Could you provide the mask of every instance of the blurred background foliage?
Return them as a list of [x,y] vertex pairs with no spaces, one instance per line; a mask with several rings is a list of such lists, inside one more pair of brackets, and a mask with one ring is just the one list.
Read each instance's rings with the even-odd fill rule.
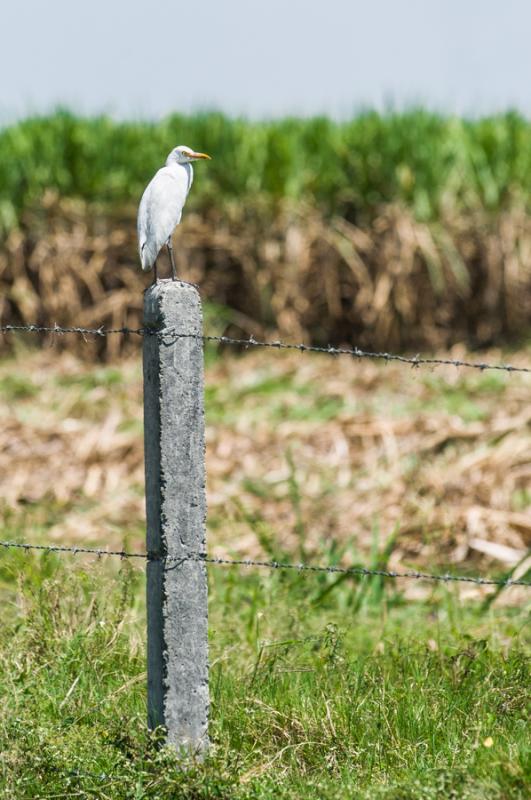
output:
[[417,220],[435,220],[446,214],[481,209],[498,212],[516,203],[528,206],[531,199],[531,124],[516,111],[472,121],[416,109],[401,113],[366,112],[347,122],[335,122],[325,117],[252,122],[215,112],[187,115],[174,114],[160,122],[116,122],[107,117],[81,118],[63,109],[50,116],[28,118],[0,132],[0,194],[4,227],[16,224],[24,210],[40,200],[44,191],[53,187],[63,196],[110,204],[136,202],[151,174],[160,166],[169,149],[184,141],[213,154],[213,162],[202,176],[189,201],[199,211],[227,200],[243,200],[261,194],[273,203],[286,198],[313,203],[328,213],[340,214],[352,220],[367,220],[382,204],[401,202],[414,211]]
[[319,343],[348,343],[390,348],[441,348],[465,340],[469,346],[488,346],[526,336],[531,288],[531,224],[527,215],[531,201],[531,123],[515,112],[470,121],[417,109],[399,113],[367,112],[342,123],[323,117],[253,122],[213,112],[171,116],[159,122],[118,122],[106,117],[82,118],[62,109],[49,116],[28,118],[0,131],[0,273],[2,322],[56,321],[65,324],[140,323],[141,292],[147,282],[137,268],[135,214],[143,188],[174,145],[184,143],[210,153],[214,161],[200,167],[176,238],[181,276],[199,284],[204,298],[230,311],[229,324],[233,332],[289,336]]

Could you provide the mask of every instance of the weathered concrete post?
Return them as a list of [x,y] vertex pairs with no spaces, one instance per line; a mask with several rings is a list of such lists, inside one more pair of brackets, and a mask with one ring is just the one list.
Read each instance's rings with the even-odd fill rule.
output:
[[150,730],[162,725],[167,730],[167,742],[187,754],[201,754],[208,746],[207,580],[205,563],[193,560],[178,562],[184,556],[204,554],[206,512],[203,377],[202,315],[199,295],[191,285],[165,279],[145,291],[144,324],[146,328],[170,328],[182,333],[200,335],[192,338],[145,334],[144,339],[144,421],[147,533],[147,551],[160,555],[164,560],[147,560],[148,722]]

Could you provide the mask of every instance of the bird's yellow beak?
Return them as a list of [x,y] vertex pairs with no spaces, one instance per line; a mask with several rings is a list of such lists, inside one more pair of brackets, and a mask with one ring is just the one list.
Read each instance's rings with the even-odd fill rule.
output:
[[192,156],[193,159],[202,159],[211,160],[211,158],[208,154],[199,152],[194,152]]

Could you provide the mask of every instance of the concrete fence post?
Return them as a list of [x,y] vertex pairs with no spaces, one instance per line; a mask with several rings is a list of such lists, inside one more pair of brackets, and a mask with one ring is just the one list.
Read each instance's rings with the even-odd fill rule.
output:
[[199,337],[183,338],[167,335],[146,334],[144,338],[143,361],[144,377],[144,423],[147,535],[147,552],[162,556],[162,560],[147,560],[147,602],[148,724],[151,730],[161,725],[166,729],[167,742],[184,754],[201,754],[208,746],[208,716],[207,583],[205,563],[197,560],[178,561],[184,556],[199,556],[205,553],[206,541],[205,524],[206,520],[203,373],[202,314],[199,295],[191,285],[164,279],[145,291],[144,308],[144,324],[146,328],[169,328]]

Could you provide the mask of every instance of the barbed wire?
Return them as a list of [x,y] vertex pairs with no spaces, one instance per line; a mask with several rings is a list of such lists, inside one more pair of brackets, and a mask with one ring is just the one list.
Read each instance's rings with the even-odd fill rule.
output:
[[289,570],[301,572],[312,572],[349,575],[364,577],[379,577],[395,579],[408,579],[425,580],[437,582],[463,582],[481,585],[489,585],[506,586],[517,585],[531,587],[531,582],[518,579],[496,579],[467,576],[462,576],[451,574],[436,574],[410,570],[401,572],[388,570],[357,567],[324,566],[301,563],[290,563],[271,561],[262,561],[242,559],[227,559],[201,556],[195,558],[211,564],[252,567],[262,567],[272,569]]
[[74,334],[85,336],[103,337],[114,334],[143,336],[157,335],[163,338],[171,337],[175,339],[188,338],[199,339],[205,342],[236,346],[246,348],[253,347],[316,353],[334,356],[346,355],[352,358],[377,360],[406,364],[413,367],[426,366],[449,366],[476,369],[481,371],[490,370],[525,373],[531,373],[531,368],[502,363],[498,364],[457,359],[414,356],[406,356],[394,353],[363,350],[357,347],[349,348],[291,343],[278,340],[272,341],[257,340],[252,336],[248,338],[236,338],[220,335],[204,335],[196,333],[183,333],[174,328],[153,329],[145,327],[133,328],[128,327],[110,328],[103,327],[91,328],[72,326],[68,327],[31,324],[27,325],[0,325],[0,333],[39,333],[59,335]]
[[24,332],[35,333],[48,333],[60,335],[69,334],[90,335],[104,337],[108,335],[117,334],[127,335],[129,334],[142,336],[151,333],[158,333],[157,329],[151,329],[142,327],[138,328],[132,328],[125,326],[117,328],[107,328],[103,325],[97,328],[92,328],[72,326],[45,325],[33,324],[25,325],[4,325],[0,326],[0,333]]
[[326,354],[335,356],[346,355],[354,358],[380,360],[387,362],[393,361],[410,365],[415,368],[424,365],[442,365],[477,369],[481,371],[488,370],[500,370],[510,372],[518,372],[531,373],[531,367],[520,367],[507,364],[493,364],[485,362],[476,362],[465,360],[415,356],[411,357],[385,352],[367,351],[357,348],[341,348],[329,346],[325,347],[312,345],[288,343],[279,341],[275,342],[259,341],[252,338],[248,339],[235,339],[223,336],[206,336],[202,337],[207,341],[236,345],[247,347],[251,346],[278,349],[296,350],[300,352],[308,352]]
[[231,559],[219,557],[211,557],[204,554],[189,554],[177,557],[166,557],[153,553],[143,553],[95,548],[60,545],[41,545],[23,542],[0,541],[0,547],[7,549],[21,549],[27,551],[35,550],[48,553],[90,554],[98,557],[109,556],[117,556],[123,559],[139,559],[169,563],[177,566],[193,561],[214,565],[257,567],[275,570],[289,570],[301,573],[322,573],[348,575],[360,577],[378,577],[394,579],[412,579],[446,583],[457,582],[506,587],[513,586],[522,586],[531,587],[531,581],[520,579],[498,579],[450,574],[437,574],[414,570],[398,571],[360,567],[344,567],[333,565],[319,565],[262,560],[244,559]]
[[121,550],[111,550],[99,548],[84,547],[61,545],[38,544],[22,542],[4,541],[0,541],[0,547],[7,549],[17,549],[42,551],[48,553],[54,553],[85,554],[95,555],[99,557],[104,556],[117,556],[123,559],[132,558],[157,560],[156,555],[147,553],[140,553]]

